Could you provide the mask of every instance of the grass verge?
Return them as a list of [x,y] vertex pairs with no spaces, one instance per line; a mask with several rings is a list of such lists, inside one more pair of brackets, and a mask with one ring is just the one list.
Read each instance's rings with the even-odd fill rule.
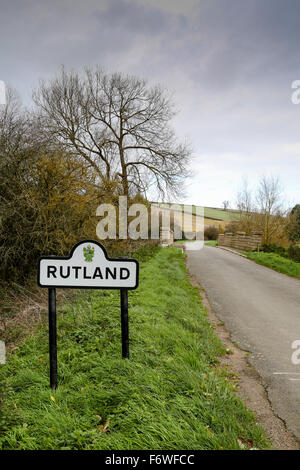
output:
[[279,255],[275,253],[255,252],[243,252],[247,257],[257,263],[268,267],[279,272],[298,278],[300,278],[300,263],[286,258]]
[[130,339],[131,360],[121,360],[119,295],[117,291],[79,291],[76,301],[58,308],[58,345],[59,387],[55,392],[48,389],[48,337],[46,327],[41,325],[19,350],[10,356],[8,363],[0,368],[1,397],[0,420],[0,449],[7,449],[179,449],[215,449],[266,448],[268,444],[264,431],[256,424],[254,415],[234,392],[235,384],[226,369],[218,367],[218,356],[226,353],[208,321],[197,290],[188,281],[183,254],[175,248],[166,248],[158,251],[155,256],[141,266],[140,288],[129,293]]
[[219,243],[218,242],[217,240],[209,240],[211,241],[207,241],[206,240],[205,245],[210,246],[215,246]]

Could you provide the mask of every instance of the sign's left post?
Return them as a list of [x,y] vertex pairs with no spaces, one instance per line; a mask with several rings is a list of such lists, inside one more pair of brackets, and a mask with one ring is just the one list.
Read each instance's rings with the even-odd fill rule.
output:
[[48,289],[48,295],[49,317],[49,343],[50,365],[50,386],[53,390],[57,388],[57,339],[56,316],[56,289],[52,287]]

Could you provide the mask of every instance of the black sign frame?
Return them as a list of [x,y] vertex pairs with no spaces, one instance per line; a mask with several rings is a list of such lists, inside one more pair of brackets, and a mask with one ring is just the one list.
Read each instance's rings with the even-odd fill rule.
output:
[[[116,290],[116,289],[120,290],[121,327],[122,347],[122,359],[129,359],[129,330],[128,307],[128,290],[133,290],[137,288],[139,284],[139,262],[136,260],[123,257],[119,258],[109,258],[105,247],[97,241],[90,239],[86,239],[79,242],[73,246],[70,252],[70,255],[66,257],[60,256],[48,256],[40,257],[38,261],[37,278],[37,283],[40,288],[48,288],[48,301],[49,323],[49,350],[50,372],[50,388],[56,389],[58,385],[57,358],[57,326],[56,303],[56,288],[85,289]],[[103,250],[106,261],[123,262],[129,261],[136,263],[136,282],[134,286],[125,288],[110,286],[69,286],[53,285],[49,286],[40,284],[40,264],[41,260],[70,260],[77,247],[83,244],[87,244],[90,243],[95,244]]]

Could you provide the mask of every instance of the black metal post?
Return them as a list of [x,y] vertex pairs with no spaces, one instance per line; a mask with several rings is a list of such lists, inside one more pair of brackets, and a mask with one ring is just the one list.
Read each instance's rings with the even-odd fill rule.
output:
[[49,343],[50,365],[50,386],[53,390],[57,388],[57,339],[56,316],[56,288],[49,288],[48,291],[49,297],[48,295],[49,317]]
[[122,357],[124,358],[128,358],[129,360],[129,336],[128,315],[128,289],[122,288],[121,290],[120,288],[121,306],[121,320],[122,342]]

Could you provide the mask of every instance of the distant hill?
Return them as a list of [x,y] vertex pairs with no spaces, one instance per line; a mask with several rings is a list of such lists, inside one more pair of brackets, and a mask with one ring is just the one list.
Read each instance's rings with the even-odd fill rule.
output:
[[[204,206],[204,225],[208,226],[209,225],[214,225],[216,226],[221,225],[223,226],[231,222],[239,220],[240,215],[238,210],[229,209],[225,210],[221,208],[207,207]],[[170,205],[176,205],[169,203],[151,202],[161,208],[169,208]],[[201,206],[192,205],[192,212],[195,216],[196,212],[196,208]],[[176,204],[183,208],[184,204]]]
[[220,220],[228,222],[235,221],[239,220],[240,215],[238,210],[234,210],[230,209],[224,210],[220,208],[204,207],[204,214],[205,218]]

